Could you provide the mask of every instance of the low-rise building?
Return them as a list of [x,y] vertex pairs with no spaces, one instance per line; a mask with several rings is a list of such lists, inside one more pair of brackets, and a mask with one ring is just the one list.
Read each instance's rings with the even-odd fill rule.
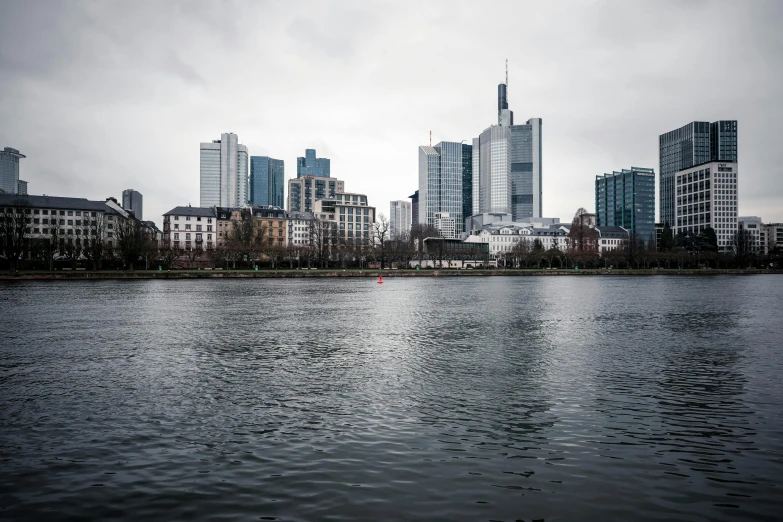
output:
[[313,212],[316,218],[333,223],[336,231],[336,239],[355,244],[367,243],[372,240],[373,226],[375,219],[375,207],[368,206],[367,196],[362,194],[339,192],[332,197],[320,199],[316,201]]
[[762,225],[762,251],[765,256],[776,249],[783,249],[783,223],[770,223]]
[[189,206],[185,207],[176,207],[163,215],[163,247],[180,248],[186,250],[192,250],[196,249],[209,250],[218,246],[216,220],[216,211],[215,207],[206,208]]
[[599,234],[598,244],[599,254],[602,255],[607,252],[620,249],[623,245],[625,241],[629,239],[630,235],[628,230],[623,227],[615,226],[602,226],[594,228]]
[[315,202],[319,199],[334,198],[335,194],[345,192],[344,187],[344,182],[334,178],[309,175],[288,180],[287,210],[294,212],[313,212]]
[[97,236],[100,232],[108,248],[113,248],[116,244],[116,232],[119,221],[128,217],[110,205],[112,199],[105,201],[93,201],[82,198],[9,194],[0,194],[0,212],[9,213],[22,209],[30,218],[28,237],[34,240],[57,238],[65,244],[81,244],[88,236]]
[[756,216],[742,216],[737,218],[738,231],[741,230],[746,233],[749,240],[750,251],[756,253],[763,253],[764,249],[762,240],[763,230],[763,226],[761,218]]

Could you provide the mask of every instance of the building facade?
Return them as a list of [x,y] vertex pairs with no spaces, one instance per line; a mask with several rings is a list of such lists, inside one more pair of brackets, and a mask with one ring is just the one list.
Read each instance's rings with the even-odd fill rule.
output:
[[319,199],[334,198],[336,194],[344,192],[344,182],[330,177],[324,177],[305,176],[298,178],[289,179],[288,184],[287,209],[292,212],[313,212],[315,202]]
[[675,191],[674,223],[672,230],[674,235],[687,232],[694,234],[698,234],[707,227],[713,228],[717,236],[719,250],[724,251],[731,250],[737,226],[738,180],[737,163],[723,162],[710,162],[677,172],[674,177]]
[[250,163],[249,194],[249,204],[256,206],[274,206],[282,208],[285,204],[284,197],[284,161],[264,156],[250,156]]
[[390,237],[393,239],[398,239],[403,237],[409,233],[411,229],[412,211],[411,201],[405,200],[390,201],[390,211],[389,215],[390,231]]
[[305,157],[297,157],[297,178],[308,176],[317,177],[330,177],[330,159],[326,158],[317,158],[315,149],[306,149]]
[[676,177],[678,172],[710,162],[718,162],[737,163],[737,120],[723,120],[711,123],[694,121],[682,127],[659,136],[659,221],[673,226],[676,211],[677,191]]
[[141,193],[132,189],[125,189],[122,194],[122,207],[126,210],[132,211],[137,219],[143,220],[142,214],[143,212],[143,198]]
[[0,194],[0,212],[9,212],[11,208],[23,205],[26,213],[30,215],[31,220],[28,236],[33,241],[38,240],[55,239],[63,245],[84,245],[87,240],[100,234],[108,248],[112,248],[116,243],[116,229],[121,220],[129,218],[118,205],[110,205],[111,201],[93,201],[81,198],[46,196],[36,196],[12,194]]
[[189,206],[185,207],[178,206],[163,215],[163,247],[176,248],[187,250],[209,250],[218,246],[217,224],[216,209],[212,208],[193,207]]
[[473,214],[502,212],[511,214],[512,188],[511,180],[510,128],[506,127],[493,125],[483,131],[479,137],[473,140],[473,171],[472,198]]
[[419,224],[419,190],[416,190],[409,198],[411,201],[411,225],[413,226]]
[[368,205],[367,196],[363,194],[339,192],[332,197],[317,200],[314,206],[314,214],[317,219],[334,224],[330,227],[334,230],[334,239],[351,244],[369,244],[373,237],[373,224],[375,220],[375,208]]
[[449,142],[441,142],[433,147],[427,146],[419,146],[419,206],[418,219],[421,224],[436,225],[436,214],[447,213],[455,222],[455,232],[458,236],[463,231],[464,221],[462,216],[463,210],[463,150],[466,146],[461,143]]
[[596,176],[595,190],[596,217],[598,226],[620,226],[634,234],[637,238],[647,243],[655,241],[655,173],[653,169],[632,167],[621,171]]
[[541,118],[531,118],[523,125],[510,125],[510,143],[509,150],[511,165],[511,212],[515,221],[523,221],[542,217],[542,151],[541,142],[542,122]]
[[[11,194],[20,194],[20,186],[19,171],[20,171],[19,160],[26,157],[17,150],[10,147],[5,147],[0,153],[0,193]],[[23,189],[26,195],[27,187],[26,182],[21,182],[24,183]]]
[[223,133],[220,140],[200,144],[200,207],[207,207],[219,206],[226,207],[238,207],[246,205],[248,201],[248,166],[249,160],[247,148],[243,145],[239,144],[237,135],[232,133]]
[[755,253],[763,253],[763,243],[766,238],[764,233],[764,229],[761,218],[756,216],[737,217],[737,229],[743,231],[748,235],[751,248],[751,251]]

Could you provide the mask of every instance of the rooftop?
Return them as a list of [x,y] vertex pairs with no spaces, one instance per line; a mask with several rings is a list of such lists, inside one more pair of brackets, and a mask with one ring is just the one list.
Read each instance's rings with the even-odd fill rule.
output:
[[99,211],[114,214],[120,213],[106,205],[106,201],[92,201],[85,198],[79,198],[48,196],[4,194],[0,194],[0,206],[15,205],[20,203],[31,207],[64,210],[80,210]]

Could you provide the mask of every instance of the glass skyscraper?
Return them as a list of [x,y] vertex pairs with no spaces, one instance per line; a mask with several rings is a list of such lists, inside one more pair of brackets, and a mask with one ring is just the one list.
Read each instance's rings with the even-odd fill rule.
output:
[[306,149],[305,157],[297,157],[297,178],[306,176],[323,177],[330,177],[330,159],[326,158],[317,158],[315,149]]
[[419,208],[418,219],[420,224],[437,225],[436,214],[448,213],[455,222],[455,229],[453,234],[458,235],[464,230],[463,209],[463,150],[465,144],[452,142],[441,142],[433,147],[427,146],[419,146]]
[[251,156],[250,161],[250,204],[258,206],[264,206],[271,205],[283,208],[284,204],[284,161],[264,156]]
[[122,194],[122,206],[124,209],[132,211],[138,220],[143,220],[142,213],[143,215],[143,197],[141,193],[132,189],[125,189]]
[[238,135],[231,133],[223,133],[220,140],[215,140],[211,143],[200,143],[200,207],[210,207],[214,206],[232,208],[240,207],[246,205],[248,201],[248,154],[247,149],[244,145],[238,144]]
[[532,118],[522,125],[514,125],[513,112],[508,108],[507,85],[501,83],[498,87],[498,124],[488,128],[477,138],[473,140],[472,177],[471,203],[473,215],[489,212],[511,213],[513,221],[528,221],[532,218],[542,218],[542,119]]
[[6,146],[0,153],[0,190],[7,194],[15,194],[19,193],[20,186],[19,179],[19,160],[26,157],[17,150]]
[[655,173],[653,169],[632,167],[630,170],[624,169],[620,172],[616,172],[596,176],[595,187],[596,220],[597,226],[620,226],[635,234],[637,238],[646,242],[655,240]]
[[473,162],[472,145],[462,145],[462,216],[463,220],[472,215],[472,189],[473,177],[472,173],[473,167]]
[[676,189],[675,174],[680,171],[712,161],[737,162],[737,120],[721,120],[714,123],[694,121],[680,128],[659,136],[660,170],[659,197],[659,221],[674,226]]

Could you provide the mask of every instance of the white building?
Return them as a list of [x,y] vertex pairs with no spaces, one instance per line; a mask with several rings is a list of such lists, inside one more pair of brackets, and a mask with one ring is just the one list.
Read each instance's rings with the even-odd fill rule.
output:
[[238,135],[231,133],[223,133],[220,140],[200,144],[200,207],[240,207],[247,204],[249,195],[248,184],[248,152],[246,147],[238,143]]
[[783,249],[783,223],[772,223],[768,224],[764,224],[762,228],[762,253],[766,255],[776,248]]
[[397,239],[410,232],[412,221],[412,205],[410,201],[404,200],[390,201],[390,211],[389,218],[391,233],[390,235],[392,239]]
[[737,163],[727,162],[710,162],[676,172],[674,177],[675,191],[675,215],[673,229],[674,234],[689,232],[696,235],[709,226],[716,231],[719,251],[728,251],[732,249],[734,237],[737,231],[738,178]]
[[457,232],[457,220],[447,212],[439,212],[435,214],[434,225],[440,233],[441,237],[450,239],[458,237]]
[[191,250],[196,249],[209,250],[215,248],[217,241],[217,218],[215,208],[188,207],[176,207],[163,215],[163,246]]
[[761,218],[756,216],[746,216],[742,217],[738,217],[737,222],[738,230],[742,230],[747,233],[751,240],[751,247],[752,252],[761,253],[764,251],[762,239],[763,231],[763,226]]
[[375,208],[368,205],[367,196],[363,194],[339,192],[332,197],[316,200],[314,207],[314,215],[320,219],[328,221],[333,224],[337,239],[350,243],[367,244],[373,239],[373,224],[375,220]]

